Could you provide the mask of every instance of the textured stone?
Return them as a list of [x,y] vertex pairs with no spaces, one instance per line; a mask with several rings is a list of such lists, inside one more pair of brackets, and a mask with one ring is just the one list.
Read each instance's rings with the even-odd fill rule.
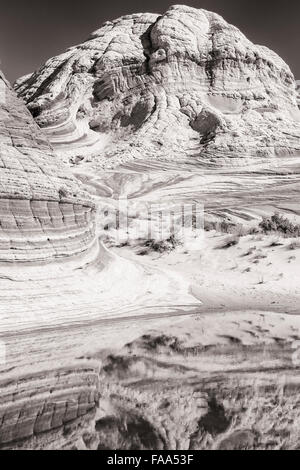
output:
[[63,54],[48,60],[37,72],[17,81],[16,87],[39,125],[43,127],[56,149],[76,163],[85,158],[103,166],[110,166],[138,158],[184,159],[204,165],[243,164],[270,160],[275,157],[294,153],[300,150],[300,116],[297,104],[294,78],[289,68],[280,57],[265,47],[253,45],[236,27],[229,24],[217,14],[181,5],[171,6],[162,16],[151,14],[133,14],[106,23],[83,43],[70,48]]
[[60,159],[56,157],[46,137],[36,124],[23,103],[19,100],[2,75],[0,75],[0,262],[41,262],[68,257],[86,251],[94,241],[94,227],[93,204],[82,190],[67,168]]
[[[10,446],[22,439],[28,439],[45,432],[61,427],[83,415],[95,409],[98,403],[98,365],[87,365],[83,367],[71,366],[67,368],[33,374],[31,376],[19,377],[17,381],[1,380],[0,385],[0,447]],[[92,392],[92,400],[90,398]]]

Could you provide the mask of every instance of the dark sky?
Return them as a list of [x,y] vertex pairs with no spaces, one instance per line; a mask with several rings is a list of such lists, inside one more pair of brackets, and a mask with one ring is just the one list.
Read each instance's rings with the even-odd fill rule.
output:
[[64,51],[68,47],[86,39],[90,32],[98,28],[106,20],[113,19],[125,14],[136,12],[151,12],[162,13],[171,5],[177,3],[184,3],[197,8],[203,8],[220,13],[228,21],[236,25],[255,43],[266,45],[278,53],[290,66],[295,75],[300,78],[299,41],[300,29],[300,0],[259,0],[187,0],[183,1],[151,0],[121,0],[117,1],[85,0],[0,0],[0,48],[1,68],[7,77],[11,81],[36,69],[50,57]]

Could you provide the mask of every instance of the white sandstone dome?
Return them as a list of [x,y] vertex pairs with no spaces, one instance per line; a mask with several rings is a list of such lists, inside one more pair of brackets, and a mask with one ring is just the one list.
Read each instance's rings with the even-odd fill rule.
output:
[[192,163],[208,165],[246,164],[252,162],[268,161],[275,157],[295,153],[300,150],[300,114],[297,106],[295,80],[289,68],[280,57],[265,47],[253,45],[236,27],[229,24],[217,14],[181,5],[176,5],[169,8],[163,15],[147,14],[128,15],[106,23],[83,43],[73,47],[63,54],[49,60],[37,72],[18,81],[16,87],[39,125],[43,127],[54,147],[63,155],[67,154],[73,164],[85,159],[97,166],[111,166],[138,158],[157,158],[170,161],[184,159]]

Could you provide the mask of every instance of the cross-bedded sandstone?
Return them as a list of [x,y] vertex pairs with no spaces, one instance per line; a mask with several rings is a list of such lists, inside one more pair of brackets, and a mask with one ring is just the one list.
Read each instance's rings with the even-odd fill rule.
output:
[[247,164],[253,162],[270,161],[276,157],[300,151],[300,116],[297,104],[294,78],[289,68],[280,57],[266,47],[254,45],[235,27],[229,24],[217,14],[181,5],[176,5],[169,8],[163,15],[147,14],[128,15],[106,23],[83,43],[68,49],[65,53],[50,59],[36,72],[16,82],[16,90],[24,99],[37,122],[45,131],[56,149],[76,163],[85,158],[105,167],[140,158],[174,161],[181,159],[203,165]]
[[56,157],[47,138],[37,125],[23,103],[19,100],[2,75],[0,79],[0,262],[46,262],[75,255],[86,251],[94,241],[94,227],[93,204],[84,192],[60,159]]

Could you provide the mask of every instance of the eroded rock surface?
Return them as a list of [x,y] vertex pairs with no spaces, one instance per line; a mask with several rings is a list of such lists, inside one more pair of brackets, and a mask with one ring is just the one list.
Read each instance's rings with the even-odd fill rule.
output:
[[[298,302],[291,274],[298,261],[296,249],[281,245],[278,264],[272,253],[275,241],[249,240],[250,249],[226,254],[220,248],[195,254],[195,265],[188,259],[195,286],[173,271],[168,257],[168,271],[146,264],[107,251],[103,245],[96,258],[91,250],[83,263],[56,271],[56,262],[43,268],[43,280],[30,270],[30,281],[7,275],[6,262],[1,272],[1,339],[5,341],[7,356],[0,382],[0,442],[2,447],[104,449],[262,449],[299,448],[299,369],[295,353],[299,338],[299,323],[297,315],[277,316],[278,312],[298,313]],[[9,172],[22,192],[13,192],[13,179],[5,180],[3,201],[7,200],[17,226],[4,234],[18,236],[19,244],[3,245],[4,261],[65,259],[93,244],[92,206],[63,165],[62,160],[105,167],[143,158],[114,172],[77,170],[77,175],[100,202],[120,196],[144,197],[167,202],[176,195],[193,201],[202,194],[212,213],[227,211],[246,220],[252,217],[254,202],[259,215],[267,200],[290,211],[291,196],[296,207],[298,188],[297,170],[266,172],[270,160],[289,153],[295,166],[300,134],[294,79],[287,65],[277,55],[263,47],[253,45],[238,30],[213,13],[177,5],[163,15],[145,14],[130,15],[106,24],[82,44],[49,61],[37,72],[18,81],[15,87],[43,131],[43,135],[4,81],[3,117],[4,155],[13,154],[23,165],[30,156],[31,170]],[[258,177],[256,168],[215,170],[214,165],[253,163],[267,161]],[[213,166],[198,174],[181,175],[181,168],[189,163]],[[197,311],[202,303],[199,318],[173,327],[175,317]],[[39,208],[45,203],[45,213],[32,212],[38,228],[31,221],[31,214],[24,216],[27,205]],[[107,355],[106,350],[126,340],[128,345]],[[217,253],[221,253],[220,273],[213,269]],[[143,334],[134,331],[146,330],[152,320],[156,330]],[[77,206],[83,209],[84,218],[73,217]],[[47,136],[62,158],[54,157]],[[148,177],[150,166],[163,170]],[[213,285],[203,283],[213,271]],[[161,323],[163,315],[173,317],[168,323]],[[245,316],[245,305],[256,311]],[[277,266],[285,266],[285,275],[279,273]],[[105,360],[99,376],[100,357]],[[272,308],[268,316],[259,311]],[[238,314],[228,313],[240,307]],[[22,122],[16,134],[12,131]],[[236,269],[236,277],[229,276]]]
[[85,446],[91,449],[90,441],[97,449],[131,449],[206,450],[210,449],[231,450],[299,449],[299,363],[295,361],[294,334],[299,332],[299,320],[282,316],[280,324],[275,325],[273,313],[247,313],[243,311],[232,314],[218,315],[218,319],[209,314],[185,320],[176,326],[169,326],[167,335],[161,331],[149,332],[126,346],[117,355],[111,354],[105,359],[101,379],[101,405],[92,435]]
[[[1,73],[0,75],[0,287],[0,347],[1,351],[0,366],[1,371],[0,386],[0,447],[13,448],[29,439],[33,442],[46,431],[58,429],[63,433],[69,432],[68,424],[94,411],[98,401],[98,370],[91,366],[69,365],[62,367],[60,362],[36,372],[29,368],[15,374],[15,367],[6,365],[9,359],[8,344],[10,336],[5,319],[12,321],[14,335],[22,328],[14,315],[19,311],[24,319],[28,319],[33,307],[26,308],[34,296],[34,284],[40,293],[39,277],[56,278],[56,287],[61,287],[57,297],[68,295],[57,278],[64,275],[63,267],[54,261],[76,260],[77,265],[82,263],[82,255],[91,256],[95,242],[94,204],[59,158],[54,153],[49,141],[34,121],[26,106],[17,97]],[[43,300],[36,304],[36,320],[49,321]],[[17,288],[21,294],[19,300],[14,304]],[[29,342],[38,349],[37,337]],[[16,359],[15,365],[22,361],[22,352]],[[15,352],[20,341],[16,340],[12,348]],[[54,307],[59,314],[61,308]],[[36,278],[36,285],[31,279]]]
[[[98,403],[98,366],[93,366],[89,364],[81,367],[75,366],[37,373],[21,377],[16,380],[2,379],[0,383],[0,448],[16,448],[20,446],[27,448],[35,447],[42,448],[44,444],[50,449],[53,442],[55,446],[60,439],[54,434],[58,431],[64,435],[64,442],[68,442],[73,427],[79,425],[85,415],[93,414]],[[53,433],[43,437],[43,434],[50,431]]]
[[218,165],[267,161],[276,156],[292,154],[300,149],[300,117],[297,105],[295,81],[289,68],[280,57],[265,47],[254,45],[236,28],[214,13],[181,5],[174,5],[162,15],[148,14],[133,14],[106,23],[86,41],[49,60],[36,73],[18,80],[16,87],[19,95],[23,97],[36,121],[46,132],[54,146],[76,164],[85,158],[105,167],[140,158],[156,158],[172,161],[183,158],[195,163]]
[[93,204],[86,194],[82,190],[67,168],[55,155],[46,137],[35,123],[25,106],[16,96],[4,77],[0,74],[0,241],[0,262],[44,262],[65,258],[85,252],[94,241],[94,227]]

